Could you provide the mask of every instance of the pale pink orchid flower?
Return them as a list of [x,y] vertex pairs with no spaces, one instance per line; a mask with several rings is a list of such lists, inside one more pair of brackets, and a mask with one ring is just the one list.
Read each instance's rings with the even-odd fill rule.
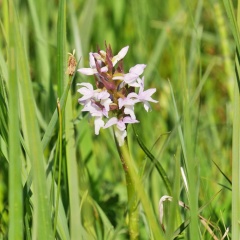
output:
[[78,99],[79,103],[84,104],[84,105],[88,103],[91,99],[92,98],[93,98],[96,93],[96,90],[94,90],[92,84],[88,83],[79,83],[76,85],[80,86],[84,86],[80,88],[77,91],[83,95],[82,97]]
[[[89,55],[89,62],[90,68],[81,68],[76,71],[78,71],[83,74],[86,75],[91,75],[98,74],[97,67],[96,69],[96,64],[94,59],[94,55],[95,53],[90,52]],[[107,66],[105,66],[101,68],[101,72],[107,72],[108,70]]]
[[108,117],[108,112],[105,108],[101,108],[95,104],[91,104],[93,105],[87,105],[81,110],[84,111],[88,111],[92,117],[94,117],[95,134],[98,135],[101,128],[104,127],[104,120],[103,122],[102,117]]
[[100,100],[100,104],[107,110],[105,111],[109,111],[110,109],[109,105],[113,102],[112,101],[110,98],[110,94],[106,91],[108,90],[104,90],[104,91],[99,92],[97,96],[97,100]]
[[[96,64],[94,58],[95,57],[99,63],[104,62],[104,60],[100,54],[96,53],[89,52],[89,62],[90,68],[81,68],[76,71],[78,71],[83,74],[86,75],[91,75],[98,74],[97,67],[96,69]],[[129,46],[125,46],[127,47],[122,48],[117,55],[112,58],[112,63],[114,67],[120,60],[124,58],[128,51]],[[108,67],[106,66],[105,66],[101,68],[101,72],[106,72],[108,71]],[[106,52],[101,50],[100,53],[104,56],[106,56]]]
[[140,89],[139,87],[139,92],[138,94],[134,92],[130,93],[127,97],[133,99],[138,102],[142,102],[144,105],[145,110],[148,112],[151,108],[149,103],[147,102],[152,102],[157,103],[158,101],[151,98],[152,94],[154,94],[156,92],[156,88],[152,88],[145,91],[144,90],[144,78],[143,76],[140,82],[139,80]]
[[[122,59],[124,58],[128,51],[129,47],[130,46],[126,46],[124,47],[119,51],[117,55],[113,56],[112,61],[111,59],[113,67]],[[106,52],[102,50],[100,50],[101,56],[102,54],[105,58],[106,56]],[[96,55],[96,58],[101,60],[104,61],[102,57],[98,54],[99,56]]]
[[130,68],[129,73],[125,74],[123,78],[124,82],[128,84],[130,86],[136,87],[140,87],[139,82],[138,84],[139,77],[143,72],[146,66],[145,64],[138,64],[134,66],[135,67]]
[[89,105],[89,102],[92,100],[96,101],[100,101],[100,103],[108,112],[110,108],[109,106],[112,102],[111,98],[110,100],[110,94],[106,91],[108,90],[103,90],[103,91],[99,89],[93,90],[93,88],[92,84],[88,83],[81,83],[76,85],[83,86],[81,88],[77,90],[77,91],[83,95],[82,97],[78,99],[79,103],[83,105]]
[[114,67],[117,63],[118,62],[122,59],[124,58],[128,51],[129,47],[130,46],[125,46],[125,47],[121,49],[117,55],[112,58],[112,63]]
[[140,121],[131,118],[130,116],[126,116],[126,117],[119,119],[118,119],[115,117],[113,117],[107,122],[103,128],[107,128],[113,125],[116,125],[115,133],[119,143],[119,146],[122,146],[124,144],[124,140],[127,135],[126,128],[126,124],[129,123],[137,123]]
[[118,101],[119,108],[120,110],[123,106],[124,108],[124,112],[125,114],[129,114],[130,115],[132,119],[136,119],[136,117],[134,111],[134,104],[139,101],[137,100],[135,100],[130,98],[131,96],[129,98],[129,94],[126,98],[119,98]]

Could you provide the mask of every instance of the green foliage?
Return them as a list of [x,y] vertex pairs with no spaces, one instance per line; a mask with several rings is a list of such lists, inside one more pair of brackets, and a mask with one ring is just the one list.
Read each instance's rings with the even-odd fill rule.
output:
[[[68,77],[67,71],[69,52],[76,51],[77,68],[88,65],[88,52],[106,48],[104,43],[111,44],[114,54],[127,45],[131,46],[124,60],[125,71],[137,63],[146,63],[145,86],[158,89],[153,98],[158,100],[158,104],[152,104],[152,111],[148,113],[140,106],[136,108],[136,115],[140,123],[134,125],[134,129],[128,127],[129,150],[123,153],[128,164],[131,168],[129,174],[139,200],[139,239],[194,239],[220,239],[232,224],[234,231],[225,238],[239,239],[238,219],[239,197],[238,182],[239,142],[239,93],[237,83],[234,79],[234,51],[240,49],[238,23],[234,15],[234,7],[229,0],[193,1],[121,0],[117,1],[75,0],[62,1],[31,0],[25,1],[9,0],[0,2],[0,109],[0,239],[129,239],[128,228],[129,224],[127,192],[124,173],[111,130],[101,130],[99,136],[94,135],[93,124],[81,110],[78,99],[76,83],[89,81],[94,82],[93,77],[86,77],[78,73]],[[170,196],[163,203],[163,210],[159,211],[159,200],[166,195]],[[239,69],[238,54],[236,59],[237,73]],[[231,205],[233,195],[233,214],[231,216]],[[231,159],[233,154],[233,172]]]

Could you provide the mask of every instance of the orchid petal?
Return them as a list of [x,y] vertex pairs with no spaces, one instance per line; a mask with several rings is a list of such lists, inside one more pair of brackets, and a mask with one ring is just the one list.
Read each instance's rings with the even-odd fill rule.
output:
[[149,103],[148,102],[144,102],[144,108],[148,113],[149,109],[151,109],[151,107]]
[[122,131],[117,128],[116,128],[115,132],[117,140],[118,140],[119,146],[123,146],[124,144],[124,140],[127,135],[127,134],[126,130]]
[[129,116],[127,116],[123,118],[123,122],[126,123],[138,123],[139,121],[135,119],[133,119]]
[[112,63],[114,67],[118,61],[119,62],[122,58],[123,59],[124,58],[128,51],[129,47],[130,46],[125,46],[127,47],[122,48],[117,55],[112,58]]
[[93,88],[92,84],[83,82],[84,83],[79,83],[76,85],[80,86],[84,86],[88,88],[89,89],[93,90]]
[[116,117],[112,117],[112,118],[108,120],[109,121],[105,124],[104,128],[107,128],[115,124],[117,124],[118,120]]
[[134,66],[135,67],[130,68],[129,73],[132,73],[137,75],[140,76],[143,72],[146,66],[145,64],[138,64]]
[[117,124],[117,128],[122,131],[126,129],[126,125],[125,124],[122,120],[121,118],[120,120],[118,120]]
[[134,73],[128,73],[124,75],[124,81],[129,84],[130,83],[134,82],[135,81],[136,81],[139,76],[140,75],[138,75]]
[[95,126],[95,134],[98,135],[100,130],[100,128],[104,126],[104,122],[101,117],[97,117],[97,119],[96,117],[94,122]]
[[97,73],[97,70],[96,69],[88,68],[81,68],[76,71],[78,71],[83,74],[86,75],[93,75]]
[[89,64],[91,68],[96,68],[96,66],[94,56],[92,52],[90,52],[89,55]]
[[136,118],[134,111],[134,106],[125,106],[124,111],[125,114],[129,114],[131,117],[131,118],[135,120]]

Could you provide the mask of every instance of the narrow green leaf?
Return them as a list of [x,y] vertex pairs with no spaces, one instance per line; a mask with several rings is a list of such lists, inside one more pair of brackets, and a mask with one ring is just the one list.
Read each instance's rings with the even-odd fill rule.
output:
[[172,191],[170,182],[166,173],[160,162],[157,160],[147,148],[142,141],[136,131],[135,127],[132,125],[136,139],[137,139],[139,145],[144,152],[154,165],[155,166],[163,181],[169,195],[172,195]]
[[66,1],[64,0],[60,0],[59,5],[58,17],[57,32],[57,69],[58,89],[58,96],[62,96],[64,89],[65,84],[64,82],[66,75],[65,71],[66,71],[65,65],[66,67]]
[[239,53],[240,53],[240,36],[239,27],[236,18],[234,14],[234,9],[231,0],[223,0],[224,5],[230,22],[230,28],[231,26],[233,36]]
[[24,107],[23,110],[24,115],[22,121],[25,121],[27,123],[26,132],[27,146],[29,150],[29,156],[31,160],[32,167],[33,173],[33,185],[34,189],[33,196],[33,209],[34,207],[33,216],[33,239],[53,239],[52,227],[51,220],[51,213],[49,203],[49,197],[47,193],[46,177],[45,172],[44,158],[41,145],[40,136],[36,115],[34,101],[35,101],[34,97],[30,78],[28,62],[24,47],[24,44],[20,34],[19,21],[15,11],[13,7],[13,18],[15,29],[15,37],[17,44],[18,52],[17,59],[19,67],[19,71],[20,77],[19,76],[22,101]]
[[[36,5],[37,1],[32,0],[28,0],[28,3],[32,20],[34,28],[33,28],[35,32],[35,37],[36,39],[34,43],[35,43],[36,49],[36,55],[37,53],[36,60],[37,74],[40,81],[44,88],[44,96],[46,101],[49,100],[49,94],[51,85],[49,82],[50,71],[49,56],[46,39],[47,36],[44,35],[45,32],[43,30],[41,24],[41,17],[42,17],[37,10],[37,6]],[[45,104],[50,104],[46,102]]]
[[19,100],[18,89],[17,60],[17,45],[15,36],[14,11],[13,1],[9,1],[9,24],[10,28],[9,35],[9,53],[8,57],[9,65],[8,67],[9,71],[9,132],[9,187],[12,191],[9,191],[9,220],[10,218],[9,227],[9,239],[12,240],[19,239],[19,240],[23,239],[23,201],[21,172],[20,170],[22,166],[20,154],[20,140],[19,119],[18,104]]
[[67,164],[68,186],[69,191],[70,213],[70,231],[71,239],[82,239],[83,235],[83,232],[81,231],[82,227],[80,220],[80,214],[79,191],[77,166],[76,151],[76,146],[73,121],[72,104],[72,100],[70,92],[69,94],[66,105],[66,113],[65,118],[66,122],[66,143],[67,141],[66,148]]
[[233,153],[232,160],[232,239],[240,239],[240,227],[239,223],[240,217],[240,192],[239,188],[240,174],[240,151],[239,147],[240,141],[240,121],[239,123],[240,115],[240,93],[239,95],[240,84],[239,86],[240,78],[239,80],[240,74],[239,58],[240,50],[240,31],[239,33],[240,19],[239,15],[240,13],[240,1],[238,1],[238,9],[237,13],[238,19],[235,18],[233,8],[232,1],[228,0],[223,0],[224,5],[229,19],[230,20],[230,24],[236,45],[237,48],[235,60],[235,66],[236,80],[234,84],[234,95],[233,110],[234,114],[233,119],[233,132],[232,155]]

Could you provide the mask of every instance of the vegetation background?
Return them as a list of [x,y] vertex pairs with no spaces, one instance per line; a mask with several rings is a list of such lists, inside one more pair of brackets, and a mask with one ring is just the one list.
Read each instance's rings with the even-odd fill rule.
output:
[[[77,0],[60,1],[32,0],[0,0],[0,173],[0,239],[128,239],[128,203],[125,177],[114,141],[111,130],[101,130],[99,136],[94,135],[93,124],[87,116],[81,113],[81,107],[77,102],[78,97],[76,83],[89,81],[94,84],[94,79],[77,73],[73,79],[66,74],[68,53],[75,51],[76,60],[80,60],[78,67],[88,67],[88,52],[105,48],[105,42],[111,45],[115,54],[126,45],[130,47],[124,61],[125,72],[138,63],[146,63],[147,67],[144,74],[146,88],[157,88],[153,98],[160,102],[151,105],[153,110],[147,114],[142,107],[136,108],[136,115],[140,123],[135,125],[135,130],[128,128],[129,149],[141,184],[137,186],[140,196],[147,196],[147,210],[140,197],[139,209],[140,213],[139,239],[188,239],[214,239],[231,238],[231,232],[225,234],[232,221],[231,200],[233,116],[235,80],[234,63],[235,45],[224,4],[221,0],[184,0],[180,1],[170,0],[117,0]],[[163,224],[160,223],[159,202],[164,195],[173,195],[173,202],[164,201],[164,209]],[[149,219],[148,211],[153,211],[155,219]],[[56,110],[59,97],[61,114]],[[179,205],[178,201],[184,202],[190,209]],[[159,228],[159,233],[152,231],[157,224]],[[237,9],[237,0],[232,5]]]

